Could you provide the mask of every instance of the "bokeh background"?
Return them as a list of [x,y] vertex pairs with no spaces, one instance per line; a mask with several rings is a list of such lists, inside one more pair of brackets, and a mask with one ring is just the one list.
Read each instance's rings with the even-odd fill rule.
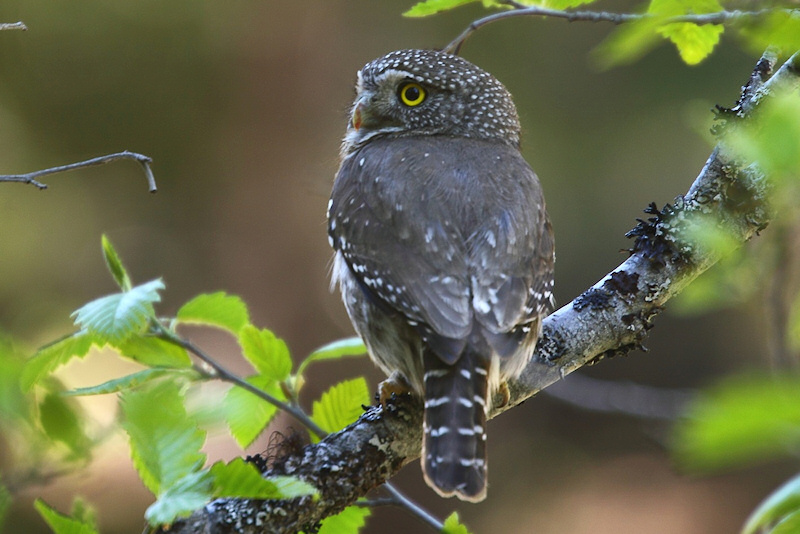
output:
[[[107,232],[138,282],[162,276],[168,286],[160,311],[170,314],[195,293],[225,290],[245,298],[255,322],[285,338],[297,359],[321,344],[353,334],[338,296],[329,292],[329,252],[324,216],[356,70],[368,60],[400,47],[441,47],[483,12],[478,4],[428,19],[406,19],[399,15],[414,2],[315,0],[292,2],[183,0],[122,2],[111,0],[6,0],[0,7],[1,22],[25,21],[30,31],[0,33],[0,174],[20,173],[128,149],[151,156],[160,192],[150,196],[138,165],[128,161],[46,178],[47,192],[14,183],[0,186],[0,328],[30,350],[71,330],[70,312],[89,300],[115,290],[100,254],[100,235]],[[651,200],[662,205],[687,189],[711,149],[704,136],[714,103],[733,104],[756,59],[728,37],[709,59],[695,68],[682,64],[673,48],[664,44],[635,64],[602,71],[591,51],[613,30],[610,25],[518,18],[486,27],[469,40],[462,55],[499,77],[515,96],[524,128],[523,153],[541,177],[557,238],[556,296],[565,304],[623,260],[624,235]],[[788,475],[779,464],[705,478],[678,471],[665,451],[670,425],[584,411],[543,394],[490,423],[491,487],[487,501],[477,506],[439,499],[423,484],[416,462],[398,475],[397,484],[442,518],[455,508],[475,533],[719,533],[736,531],[750,510]],[[737,371],[765,365],[763,322],[753,303],[701,316],[663,313],[646,343],[651,351],[605,362],[580,372],[593,377],[670,388],[695,388]],[[86,470],[27,490],[12,508],[5,530],[15,534],[47,531],[29,503],[37,495],[65,512],[80,493],[97,507],[103,533],[140,532],[143,512],[152,499],[133,471],[124,438],[110,438]],[[364,373],[373,388],[382,377],[366,359],[319,365],[311,370],[306,404],[337,380]],[[69,385],[92,385],[133,368],[104,354],[96,354],[58,374]],[[422,525],[402,511],[378,509],[365,532],[423,532]],[[245,372],[232,342],[199,330],[189,335],[237,370]],[[109,425],[116,414],[114,398],[83,402],[96,421]],[[214,435],[207,448],[211,461],[243,454],[230,439]],[[293,421],[280,417],[270,430],[285,430]],[[265,450],[268,431],[247,452]],[[629,9],[629,1],[605,5]]]

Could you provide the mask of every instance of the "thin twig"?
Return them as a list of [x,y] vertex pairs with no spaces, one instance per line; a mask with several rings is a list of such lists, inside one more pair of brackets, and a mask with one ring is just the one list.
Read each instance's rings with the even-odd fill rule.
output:
[[164,327],[157,321],[152,322],[157,330],[156,335],[163,340],[185,349],[196,356],[214,370],[214,374],[202,373],[208,376],[232,383],[257,396],[291,415],[318,437],[323,438],[327,433],[308,417],[302,409],[283,402],[265,391],[253,385],[225,368],[213,358],[191,342],[178,336]]
[[[215,378],[232,383],[250,392],[280,409],[290,414],[320,439],[324,438],[328,433],[319,427],[305,412],[299,405],[286,403],[276,398],[265,391],[251,384],[242,378],[229,371],[221,365],[213,358],[191,342],[178,336],[166,328],[158,320],[152,323],[156,329],[156,334],[159,338],[178,346],[190,352],[212,368],[215,373],[209,373],[201,369],[197,369],[199,373],[207,377]],[[383,486],[391,495],[392,503],[406,509],[413,515],[438,531],[443,528],[443,524],[430,514],[415,503],[389,482],[385,482]]]
[[587,410],[606,413],[612,413],[645,419],[664,420],[671,421],[679,417],[684,411],[688,403],[695,397],[695,393],[687,389],[673,389],[661,388],[628,382],[605,381],[574,373],[562,381],[554,384],[541,392],[574,406]]
[[[508,18],[533,16],[558,18],[573,22],[579,21],[586,22],[608,22],[616,25],[646,19],[656,19],[660,15],[648,13],[620,13],[585,11],[569,11],[552,9],[536,6],[527,6],[510,0],[503,3],[512,7],[513,9],[492,14],[474,21],[457,37],[446,46],[443,51],[454,54],[458,54],[462,45],[477,30],[491,23]],[[757,18],[777,11],[770,9],[750,11],[735,10],[701,14],[689,14],[663,18],[662,24],[686,22],[702,25],[728,23],[747,18]]]
[[444,526],[442,523],[422,508],[408,498],[390,483],[386,482],[384,486],[389,492],[397,505],[399,505],[405,508],[423,522],[430,526],[437,531],[441,531]]
[[29,28],[22,22],[17,22],[15,23],[0,23],[0,31],[7,30],[20,30],[25,31]]
[[150,192],[155,193],[157,189],[154,177],[150,166],[152,159],[144,155],[128,151],[124,151],[118,153],[102,156],[79,162],[32,172],[27,174],[7,175],[0,175],[0,182],[16,182],[30,184],[40,189],[45,189],[49,186],[38,181],[37,178],[47,175],[66,172],[87,167],[100,165],[122,159],[129,159],[137,161],[142,167],[146,176]]

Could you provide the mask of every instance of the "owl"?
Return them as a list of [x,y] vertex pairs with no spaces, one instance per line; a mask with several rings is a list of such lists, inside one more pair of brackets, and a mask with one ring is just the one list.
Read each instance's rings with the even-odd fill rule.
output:
[[357,74],[356,97],[341,149],[341,160],[328,208],[328,232],[335,254],[331,284],[338,284],[351,321],[368,348],[371,359],[390,376],[383,391],[403,389],[421,397],[425,405],[421,464],[425,481],[440,495],[477,503],[485,498],[487,489],[487,419],[493,394],[521,373],[531,357],[541,330],[542,319],[552,308],[554,240],[539,180],[520,153],[520,124],[511,95],[495,77],[458,56],[430,50],[394,51],[365,65]]

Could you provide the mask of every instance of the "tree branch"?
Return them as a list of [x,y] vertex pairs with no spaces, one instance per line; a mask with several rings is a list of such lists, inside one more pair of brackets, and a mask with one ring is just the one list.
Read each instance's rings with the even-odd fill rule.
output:
[[25,31],[29,28],[22,22],[17,22],[15,23],[0,23],[0,31],[7,30],[20,30]]
[[0,175],[0,182],[16,182],[30,184],[40,189],[45,189],[49,186],[38,181],[37,178],[47,175],[66,172],[77,169],[105,164],[114,161],[122,159],[130,159],[138,162],[144,170],[150,192],[155,193],[157,189],[154,177],[150,166],[152,159],[141,154],[127,151],[123,152],[102,156],[79,162],[32,172],[27,174],[7,175]]
[[[638,224],[628,235],[635,239],[629,258],[587,291],[545,319],[543,334],[531,361],[518,380],[509,384],[510,403],[492,411],[492,417],[514,406],[582,366],[638,348],[665,303],[720,258],[720,254],[695,238],[695,229],[710,222],[723,226],[742,244],[767,225],[771,216],[766,202],[767,184],[755,165],[743,166],[720,140],[687,194],[661,209],[647,208],[651,218]],[[317,501],[307,497],[283,501],[260,501],[240,499],[218,499],[168,528],[172,534],[289,532],[312,529],[322,518],[335,514],[393,476],[402,466],[420,457],[422,410],[419,400],[405,395],[384,406],[372,407],[353,425],[314,444],[275,460],[265,474],[298,476],[321,490]],[[725,115],[746,119],[760,101],[772,93],[800,90],[800,52],[784,64],[769,80],[773,59],[765,56],[758,64],[737,105]]]
[[[514,9],[491,14],[474,21],[458,36],[445,47],[443,51],[457,55],[465,41],[476,31],[486,25],[509,18],[522,17],[549,17],[563,19],[569,22],[607,22],[615,25],[648,19],[657,20],[660,15],[649,13],[619,13],[588,11],[571,11],[552,9],[536,6],[529,6],[511,0],[502,2]],[[700,14],[689,14],[671,17],[662,17],[661,24],[687,22],[700,25],[734,23],[741,20],[758,18],[776,12],[773,8],[751,11],[734,10]]]

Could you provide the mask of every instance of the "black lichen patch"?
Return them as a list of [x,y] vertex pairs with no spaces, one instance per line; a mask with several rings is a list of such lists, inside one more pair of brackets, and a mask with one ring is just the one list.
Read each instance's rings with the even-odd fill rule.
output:
[[573,300],[573,307],[576,311],[580,312],[588,307],[592,310],[600,310],[607,309],[610,305],[610,301],[612,297],[612,293],[606,290],[592,287]]
[[608,290],[623,296],[633,295],[638,292],[638,288],[639,274],[635,272],[631,273],[624,271],[614,271],[604,283],[603,287]]
[[566,353],[565,342],[560,332],[546,326],[543,329],[542,334],[537,342],[536,351],[536,356],[537,360],[543,363],[551,364],[561,358]]
[[638,223],[635,227],[625,234],[626,238],[634,239],[634,246],[627,251],[631,254],[640,254],[654,264],[662,267],[669,261],[681,261],[685,259],[672,241],[666,238],[670,233],[670,224],[675,217],[676,213],[682,210],[684,205],[683,197],[678,196],[673,205],[668,203],[659,211],[655,202],[650,203],[644,210],[645,214],[653,215],[647,219],[637,219]]

